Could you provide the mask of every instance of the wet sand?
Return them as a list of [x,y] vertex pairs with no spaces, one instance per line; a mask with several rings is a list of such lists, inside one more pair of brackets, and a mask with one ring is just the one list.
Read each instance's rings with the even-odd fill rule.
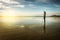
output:
[[37,29],[33,28],[20,28],[16,27],[16,28],[13,29],[12,27],[12,29],[0,28],[0,40],[59,40],[60,38],[60,32],[58,31],[53,32],[55,31],[46,31],[45,35],[43,29],[40,29],[40,26],[38,30],[38,27]]
[[[59,18],[48,18],[48,19],[46,19],[46,30],[45,30],[46,32],[44,33],[43,27],[44,27],[42,18],[41,20],[39,18],[36,18],[36,19],[34,18],[34,20],[32,20],[32,19],[30,20],[30,19],[29,20],[22,20],[21,23],[18,22],[18,23],[11,26],[10,25],[5,25],[5,23],[4,23],[4,26],[2,22],[0,22],[0,40],[59,40],[60,39],[60,19]],[[21,19],[20,20],[21,20]],[[18,21],[18,20],[17,20]],[[30,22],[31,21],[31,22]],[[21,23],[22,23],[22,24]],[[26,24],[25,24],[26,23]],[[32,24],[31,24],[32,23]]]

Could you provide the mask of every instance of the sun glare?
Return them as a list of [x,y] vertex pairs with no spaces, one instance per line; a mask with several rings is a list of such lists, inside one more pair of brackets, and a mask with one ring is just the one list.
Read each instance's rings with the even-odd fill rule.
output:
[[2,16],[16,16],[17,13],[15,13],[17,12],[12,9],[9,9],[5,10],[2,14]]
[[11,22],[15,22],[16,20],[16,13],[17,15],[16,11],[15,11],[12,9],[9,9],[5,10],[2,14],[2,22],[11,23]]

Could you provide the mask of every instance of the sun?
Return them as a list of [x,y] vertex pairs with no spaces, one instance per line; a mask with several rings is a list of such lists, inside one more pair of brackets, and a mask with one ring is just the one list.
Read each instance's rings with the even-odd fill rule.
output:
[[12,9],[9,9],[5,10],[2,14],[2,16],[16,16],[17,14],[18,13],[14,10]]
[[2,22],[8,23],[12,23],[16,22],[16,18],[17,14],[15,10],[11,9],[9,9],[5,10],[2,14]]

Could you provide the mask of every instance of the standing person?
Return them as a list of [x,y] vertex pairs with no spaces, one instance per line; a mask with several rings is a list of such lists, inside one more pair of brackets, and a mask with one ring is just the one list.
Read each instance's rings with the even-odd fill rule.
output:
[[45,34],[46,32],[46,11],[44,11],[44,28],[43,29]]

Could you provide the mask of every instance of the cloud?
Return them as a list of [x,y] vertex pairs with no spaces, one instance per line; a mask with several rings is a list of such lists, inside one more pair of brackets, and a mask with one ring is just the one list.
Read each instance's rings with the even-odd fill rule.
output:
[[60,0],[50,0],[50,2],[56,4],[60,5]]
[[34,2],[36,0],[24,0],[27,1]]
[[2,8],[12,8],[7,6],[6,6],[2,6]]
[[0,9],[2,7],[2,3],[0,3]]
[[55,4],[59,4],[60,6],[60,0],[26,0],[24,1],[32,2],[43,3]]
[[14,1],[9,2],[12,4],[19,4],[21,3]]
[[56,4],[54,4],[55,7],[60,8],[60,5]]
[[47,3],[51,0],[26,0],[24,1],[33,2],[43,2]]
[[11,0],[0,0],[0,1],[11,4],[21,4],[19,2]]
[[45,2],[46,3],[50,1],[48,0],[35,0],[38,2]]
[[33,4],[29,4],[29,7],[34,8],[38,8]]
[[12,7],[17,7],[24,8],[26,6],[24,5],[16,5]]
[[60,5],[60,0],[37,0],[35,1],[42,2],[53,4],[57,4]]
[[2,4],[4,3],[0,3],[0,8],[11,8]]
[[[3,8],[7,7],[5,8],[13,7],[17,7],[24,8],[26,4],[27,5],[30,6],[32,8],[38,8],[38,5],[36,5],[36,2],[39,3],[40,6],[44,6],[42,5],[46,6],[44,5],[49,6],[51,5],[49,4],[56,6],[60,7],[60,6],[56,4],[56,5],[55,4],[55,2],[58,2],[58,0],[57,1],[53,0],[55,1],[51,0],[0,0],[1,1],[5,3],[7,3],[3,5]],[[50,3],[48,4],[49,5],[45,4],[40,5],[40,3]],[[1,7],[1,3],[0,5]],[[24,5],[24,3],[25,3],[25,4]],[[54,4],[52,4],[52,3],[53,3]]]
[[[22,3],[14,0],[0,0],[1,1],[3,2],[1,3],[0,4],[0,8],[10,8],[14,7],[14,8],[18,7],[23,8],[26,6],[22,4],[19,3]],[[7,3],[9,5],[6,5]],[[6,4],[4,4],[5,2]]]

